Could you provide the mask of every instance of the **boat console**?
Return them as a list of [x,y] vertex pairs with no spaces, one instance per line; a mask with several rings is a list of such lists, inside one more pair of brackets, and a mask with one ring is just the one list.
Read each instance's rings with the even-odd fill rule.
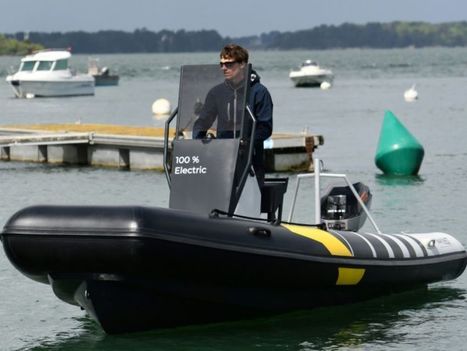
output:
[[[282,212],[282,199],[287,187],[287,179],[268,179],[258,182],[252,164],[256,120],[248,104],[249,85],[251,66],[247,66],[244,73],[243,81],[234,89],[226,83],[222,72],[217,65],[186,65],[181,68],[179,99],[178,107],[166,123],[165,168],[170,191],[170,208],[180,209],[203,214],[209,214],[215,209],[233,215],[246,215],[259,218],[265,212],[269,221],[279,220]],[[212,113],[213,123],[201,138],[193,132],[193,127],[202,113]],[[206,111],[206,100],[208,95],[220,90],[227,91],[228,96],[220,96],[215,102],[215,111]],[[176,116],[175,138],[171,141],[172,150],[169,158],[169,127]],[[227,121],[218,122],[219,116],[227,117]]]

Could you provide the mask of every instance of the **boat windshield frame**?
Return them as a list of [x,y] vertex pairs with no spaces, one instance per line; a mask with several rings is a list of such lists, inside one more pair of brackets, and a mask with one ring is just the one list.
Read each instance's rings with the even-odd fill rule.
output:
[[[212,135],[218,138],[233,138],[235,139],[248,137],[251,133],[252,121],[246,107],[248,103],[249,89],[249,78],[251,70],[251,64],[245,66],[240,84],[235,89],[225,78],[222,69],[217,65],[203,64],[205,65],[185,65],[181,67],[179,95],[178,110],[176,125],[176,139],[193,139],[192,131],[194,125],[203,113],[211,119],[210,115],[217,116],[212,120],[214,121],[207,131],[207,135]],[[218,134],[218,117],[221,113],[221,104],[223,108],[225,102],[225,111],[231,119],[223,119],[223,121],[229,120],[229,124],[224,125],[228,127],[222,131],[219,130],[223,135]],[[229,94],[234,91],[236,100],[227,101],[225,94]],[[216,111],[205,110],[206,105],[211,106]],[[235,128],[236,132],[232,132]]]

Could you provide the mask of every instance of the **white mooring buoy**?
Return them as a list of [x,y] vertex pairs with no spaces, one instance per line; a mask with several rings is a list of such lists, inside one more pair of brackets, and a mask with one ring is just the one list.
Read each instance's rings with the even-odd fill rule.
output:
[[412,87],[404,92],[404,97],[405,101],[410,102],[412,102],[418,99],[418,93],[415,88],[416,85],[414,84]]
[[323,81],[320,85],[320,87],[322,90],[326,90],[330,89],[332,85],[331,84],[331,83],[327,81]]
[[171,106],[170,102],[167,99],[161,98],[155,101],[152,105],[152,111],[154,115],[158,116],[162,116],[169,115],[171,112]]

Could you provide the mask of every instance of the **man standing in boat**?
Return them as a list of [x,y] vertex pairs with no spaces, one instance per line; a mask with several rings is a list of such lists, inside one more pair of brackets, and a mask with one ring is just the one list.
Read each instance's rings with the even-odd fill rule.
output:
[[[234,44],[224,46],[220,53],[220,66],[225,78],[224,82],[212,88],[208,93],[203,107],[198,118],[193,125],[193,139],[206,138],[207,132],[217,118],[217,138],[229,138],[238,137],[243,111],[238,110],[244,108],[242,98],[244,91],[244,83],[245,69],[247,69],[249,56],[248,51],[242,47]],[[263,155],[264,151],[263,142],[271,136],[273,124],[272,118],[273,112],[273,104],[271,96],[266,87],[260,83],[260,76],[252,69],[250,80],[249,95],[246,102],[250,107],[257,122],[254,140],[254,146],[252,162],[259,184],[263,184],[265,173]]]

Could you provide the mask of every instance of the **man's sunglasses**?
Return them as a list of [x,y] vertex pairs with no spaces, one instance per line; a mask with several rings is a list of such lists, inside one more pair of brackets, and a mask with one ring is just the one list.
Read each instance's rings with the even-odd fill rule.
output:
[[233,68],[236,63],[238,63],[238,61],[232,61],[228,62],[220,62],[219,64],[221,69],[224,65],[227,69],[229,69]]

